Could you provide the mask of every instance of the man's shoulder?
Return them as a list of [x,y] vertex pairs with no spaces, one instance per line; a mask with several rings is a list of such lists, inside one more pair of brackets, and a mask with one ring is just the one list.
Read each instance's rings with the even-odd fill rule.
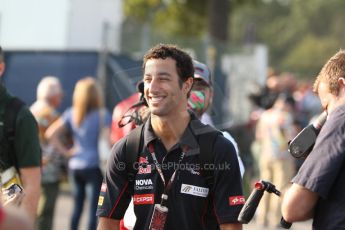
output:
[[191,119],[190,123],[190,127],[193,133],[198,136],[199,135],[206,135],[218,134],[222,135],[222,132],[214,127],[210,125],[202,123],[200,120],[196,119]]
[[35,120],[35,119],[29,108],[24,104],[23,104],[19,110],[17,116],[17,122],[25,119],[26,120]]
[[124,153],[125,151],[125,149],[129,136],[130,133],[124,136],[114,143],[113,147],[112,148],[112,152],[114,152],[118,154],[120,153]]

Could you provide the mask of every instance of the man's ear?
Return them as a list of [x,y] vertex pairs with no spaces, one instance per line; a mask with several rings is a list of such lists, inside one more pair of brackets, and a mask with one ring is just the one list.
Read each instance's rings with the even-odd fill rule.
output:
[[341,94],[345,95],[345,78],[342,78],[342,77],[338,79],[339,89],[339,93],[343,93]]
[[341,86],[345,86],[345,78],[340,77],[338,80],[338,82]]
[[190,77],[184,82],[184,89],[186,93],[190,92],[192,88],[193,84],[193,79],[194,78]]

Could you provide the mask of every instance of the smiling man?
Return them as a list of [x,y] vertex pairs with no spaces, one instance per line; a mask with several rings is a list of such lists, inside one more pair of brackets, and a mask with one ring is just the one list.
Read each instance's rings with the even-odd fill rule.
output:
[[[242,229],[242,225],[237,222],[237,217],[244,203],[240,171],[234,146],[214,129],[201,123],[195,116],[187,110],[187,102],[193,83],[194,69],[191,57],[182,50],[172,45],[156,45],[144,57],[143,69],[144,93],[151,114],[142,129],[141,140],[141,150],[138,154],[139,169],[133,179],[129,179],[128,173],[129,169],[121,166],[126,165],[126,152],[128,140],[128,135],[117,142],[113,148],[112,155],[109,160],[104,182],[101,189],[97,214],[100,218],[98,229],[119,229],[119,221],[123,216],[132,196],[134,201],[134,209],[137,219],[134,229],[164,229],[168,230],[207,229]],[[200,155],[199,136],[217,133],[213,143],[213,148],[212,152],[214,160],[212,164],[214,169],[212,184],[208,184],[200,168]],[[231,167],[220,167],[226,164]]]
[[345,124],[344,120],[345,114],[345,51],[341,50],[332,57],[323,67],[314,84],[314,90],[320,98],[323,109],[328,112],[328,117],[317,138],[313,149],[301,167],[295,178],[292,180],[293,184],[284,196],[282,207],[282,213],[285,220],[289,222],[293,222],[305,220],[313,218],[313,229],[345,229],[344,212],[345,214],[345,167],[344,163],[345,153]]

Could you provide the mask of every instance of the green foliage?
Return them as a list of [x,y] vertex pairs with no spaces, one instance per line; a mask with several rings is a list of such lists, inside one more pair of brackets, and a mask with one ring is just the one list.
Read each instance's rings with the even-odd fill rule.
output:
[[[230,16],[229,28],[219,28],[229,30],[228,47],[239,47],[247,43],[262,43],[269,47],[270,65],[279,70],[300,73],[306,76],[311,76],[318,72],[325,61],[335,52],[341,48],[345,48],[345,32],[343,24],[345,20],[345,0],[231,0],[229,12]],[[124,5],[125,14],[138,23],[139,27],[145,23],[152,25],[150,42],[169,41],[175,43],[180,42],[184,45],[190,46],[194,41],[200,45],[207,36],[208,26],[208,7],[211,0],[125,0]]]
[[256,36],[256,42],[265,44],[269,47],[270,63],[273,67],[277,68],[282,71],[289,71],[299,73],[306,77],[311,76],[318,72],[326,60],[339,49],[345,46],[345,31],[342,24],[345,20],[345,16],[343,12],[345,5],[345,1],[341,0],[330,0],[326,1],[322,0],[286,0],[284,4],[280,4],[284,1],[273,0],[266,2],[255,7],[248,4],[236,10],[232,16],[233,19],[231,27],[231,41],[237,44],[241,44],[245,41],[248,25],[255,26]]
[[315,76],[319,71],[324,64],[333,54],[339,50],[338,43],[333,37],[327,37],[321,38],[311,35],[305,37],[293,47],[293,49],[288,52],[287,56],[284,57],[282,61],[282,68],[288,70],[299,73],[305,76],[315,77]]
[[[206,22],[206,17],[201,17],[201,15],[205,15],[206,8],[199,5],[195,5],[198,7],[187,7],[183,4],[177,2],[171,5],[163,10],[156,13],[154,20],[154,28],[171,36],[179,35],[185,37],[200,37],[205,34]],[[190,5],[193,3],[186,3],[186,5]]]
[[142,22],[148,21],[151,15],[150,14],[162,4],[162,0],[126,0],[123,5],[124,13],[125,15],[138,20],[139,21],[144,21]]

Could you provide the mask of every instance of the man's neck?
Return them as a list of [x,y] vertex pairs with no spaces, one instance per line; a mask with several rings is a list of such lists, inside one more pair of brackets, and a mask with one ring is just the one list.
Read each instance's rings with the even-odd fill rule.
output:
[[156,115],[151,115],[151,124],[154,131],[156,135],[160,138],[164,145],[167,150],[169,150],[179,141],[185,130],[190,120],[190,116],[187,110],[178,116],[172,117],[174,118],[169,117],[169,118],[154,116]]

